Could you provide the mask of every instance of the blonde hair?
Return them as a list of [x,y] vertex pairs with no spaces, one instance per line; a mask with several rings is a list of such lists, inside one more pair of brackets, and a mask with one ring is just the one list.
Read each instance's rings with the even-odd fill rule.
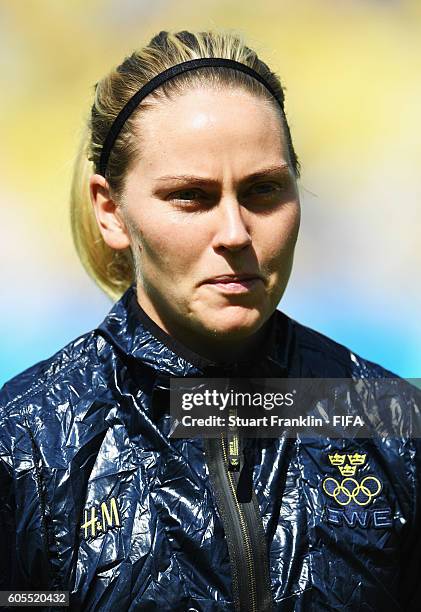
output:
[[113,146],[108,161],[106,178],[115,198],[122,198],[126,173],[139,157],[139,137],[135,138],[135,124],[141,113],[147,111],[153,101],[181,93],[192,86],[214,85],[241,88],[273,103],[280,111],[290,159],[295,175],[299,177],[299,163],[292,144],[290,132],[283,108],[284,94],[279,78],[243,41],[237,34],[216,32],[191,32],[183,31],[175,33],[161,31],[143,48],[134,52],[95,85],[95,94],[90,118],[84,132],[75,163],[71,188],[71,222],[73,238],[80,259],[91,278],[113,299],[117,299],[135,280],[135,264],[130,248],[123,250],[112,249],[104,241],[98,227],[89,194],[89,176],[98,171],[102,146],[108,132],[119,111],[138,90],[160,72],[184,61],[205,57],[217,57],[235,60],[249,66],[259,73],[271,86],[282,105],[282,110],[261,83],[243,72],[224,67],[202,67],[179,75],[164,83],[146,97],[126,122]]

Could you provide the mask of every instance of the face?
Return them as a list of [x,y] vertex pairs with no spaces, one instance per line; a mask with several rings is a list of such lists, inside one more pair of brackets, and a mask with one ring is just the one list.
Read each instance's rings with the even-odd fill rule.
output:
[[241,90],[215,90],[210,88],[192,90],[172,100],[161,101],[139,118],[138,129],[142,136],[141,158],[134,164],[127,177],[121,210],[139,272],[137,280],[138,300],[148,315],[164,329],[192,346],[206,342],[235,343],[256,333],[274,311],[284,292],[290,275],[300,216],[298,193],[278,112],[270,103]]

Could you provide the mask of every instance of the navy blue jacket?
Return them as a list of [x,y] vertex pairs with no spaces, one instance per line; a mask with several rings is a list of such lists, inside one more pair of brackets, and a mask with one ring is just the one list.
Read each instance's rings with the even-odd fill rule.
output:
[[[258,439],[241,456],[241,473],[227,470],[225,439],[172,438],[168,399],[170,377],[220,376],[226,369],[201,357],[166,335],[138,306],[134,286],[122,296],[99,327],[77,339],[50,358],[34,366],[8,382],[0,391],[0,589],[53,589],[70,591],[71,610],[190,612],[382,611],[421,610],[420,441],[399,436],[373,439],[308,439],[283,437]],[[260,352],[232,367],[244,376],[284,378],[382,378],[392,374],[276,310],[267,325],[267,339]],[[339,465],[351,471],[356,464],[360,499],[331,486],[340,482]],[[249,468],[251,501],[238,501],[236,486]],[[392,398],[387,407],[393,415],[418,414],[417,409]],[[361,478],[369,476],[364,487]]]

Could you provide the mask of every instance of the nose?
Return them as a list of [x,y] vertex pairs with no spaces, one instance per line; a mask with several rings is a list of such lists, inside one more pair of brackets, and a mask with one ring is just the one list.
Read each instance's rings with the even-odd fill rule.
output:
[[215,220],[217,228],[214,237],[213,246],[215,250],[225,249],[235,252],[243,249],[252,243],[249,226],[245,217],[246,211],[241,206],[236,198],[232,197],[221,198],[216,210],[217,215]]

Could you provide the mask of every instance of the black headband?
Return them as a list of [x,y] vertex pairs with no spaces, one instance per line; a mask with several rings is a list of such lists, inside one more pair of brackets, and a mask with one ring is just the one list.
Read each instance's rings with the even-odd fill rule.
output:
[[109,157],[112,148],[125,122],[144,98],[161,84],[183,72],[202,67],[218,66],[232,68],[245,73],[259,81],[272,95],[279,104],[283,112],[283,103],[275,91],[260,74],[250,67],[234,60],[223,58],[199,58],[180,63],[162,72],[154,77],[139,90],[132,97],[121,110],[114,121],[106,137],[102,148],[99,165],[99,174],[105,177],[106,170]]

